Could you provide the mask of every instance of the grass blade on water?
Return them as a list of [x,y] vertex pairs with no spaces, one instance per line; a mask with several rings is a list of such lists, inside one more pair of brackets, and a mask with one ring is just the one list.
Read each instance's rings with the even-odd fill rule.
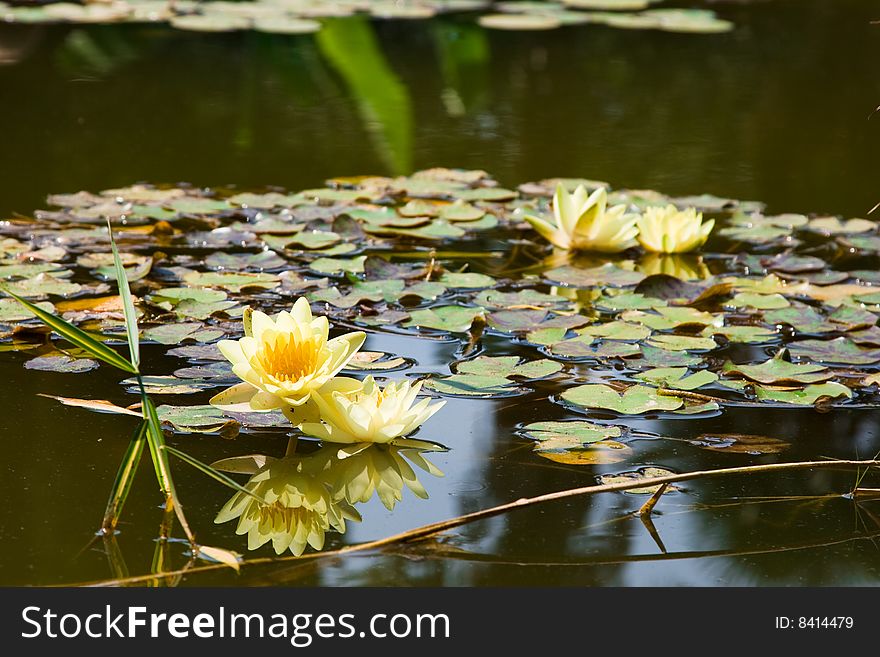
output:
[[135,368],[139,368],[139,337],[136,311],[132,299],[129,283],[114,239],[111,225],[108,218],[107,224],[111,247],[113,256],[118,289],[122,302],[130,354],[130,359]]
[[88,352],[93,356],[124,371],[133,374],[138,374],[138,369],[132,363],[98,340],[69,322],[42,309],[5,288],[0,288],[0,290],[17,301],[55,332],[72,343]]
[[131,440],[120,464],[103,519],[101,528],[104,533],[112,533],[115,528],[133,483],[134,479],[146,442],[147,425],[145,422],[140,424]]

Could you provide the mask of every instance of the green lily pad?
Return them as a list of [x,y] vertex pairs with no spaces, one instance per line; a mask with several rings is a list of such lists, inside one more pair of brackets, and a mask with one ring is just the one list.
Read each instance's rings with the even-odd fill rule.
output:
[[732,325],[734,326],[712,327],[706,327],[700,334],[705,337],[710,337],[718,335],[724,336],[728,341],[737,343],[758,344],[769,342],[778,338],[775,332],[764,327],[747,325]]
[[595,287],[625,287],[638,284],[645,278],[645,274],[620,268],[608,262],[607,264],[589,269],[581,269],[567,265],[553,269],[545,273],[544,277],[550,281],[580,288]]
[[641,385],[634,385],[628,388],[621,394],[609,386],[602,384],[587,384],[574,387],[567,390],[561,395],[562,399],[572,404],[586,408],[597,409],[607,409],[623,414],[637,414],[660,411],[672,411],[681,407],[684,402],[679,398],[659,394],[655,388]]
[[727,376],[741,376],[760,383],[768,384],[815,383],[828,380],[835,375],[822,365],[800,364],[792,363],[777,357],[756,365],[743,364],[737,365],[729,361],[724,364],[721,371]]
[[834,364],[868,365],[880,362],[880,350],[870,350],[861,348],[848,338],[842,337],[831,340],[822,340],[810,339],[791,343],[789,350],[792,357],[802,360]]
[[617,426],[602,425],[580,420],[573,421],[547,421],[531,423],[522,428],[521,433],[525,436],[540,443],[540,449],[566,449],[578,448],[611,438],[621,438],[624,428]]
[[475,319],[484,317],[484,310],[478,307],[452,306],[441,306],[433,308],[415,310],[410,313],[410,320],[403,326],[441,330],[455,333],[468,332]]
[[358,351],[348,362],[344,369],[351,371],[391,371],[400,370],[412,366],[413,362],[412,360],[384,352],[364,351]]
[[496,397],[507,396],[518,392],[514,382],[502,376],[487,376],[476,374],[455,374],[450,376],[433,378],[426,380],[425,387],[441,394],[474,397]]
[[48,355],[34,358],[26,361],[24,365],[27,369],[43,371],[66,373],[81,373],[90,371],[99,367],[99,363],[95,360],[86,358],[74,358],[64,355]]
[[440,283],[450,288],[469,289],[488,288],[496,285],[496,280],[489,276],[477,273],[458,273],[448,272],[443,274],[439,280]]
[[212,329],[206,329],[203,324],[192,322],[190,323],[183,323],[159,325],[145,330],[143,333],[143,339],[152,340],[166,345],[179,343],[187,339],[192,339],[201,342],[210,342],[217,339],[223,335],[223,331]]
[[648,342],[649,345],[665,349],[676,351],[706,351],[714,349],[719,345],[710,337],[704,337],[684,335],[662,334],[655,334]]
[[621,321],[612,321],[608,322],[590,325],[576,330],[579,335],[590,336],[596,338],[603,338],[607,340],[634,341],[640,341],[648,338],[651,334],[651,330],[644,326]]
[[689,375],[687,367],[668,367],[649,370],[635,375],[635,378],[658,386],[675,389],[689,391],[713,383],[718,380],[718,375],[708,370],[701,370]]
[[520,358],[516,356],[502,356],[498,357],[480,356],[474,359],[457,363],[455,368],[458,373],[503,377],[507,378],[514,377],[519,377],[527,379],[538,379],[550,376],[562,370],[562,364],[551,360],[542,359],[520,363]]
[[[657,467],[644,467],[634,471],[625,472],[618,474],[601,475],[599,478],[600,483],[604,485],[623,484],[628,484],[644,479],[668,476],[675,474],[673,471]],[[659,490],[660,485],[649,486],[634,488],[624,491],[626,494],[645,495],[652,495]],[[667,492],[679,489],[671,485],[667,487]]]
[[364,263],[367,257],[362,255],[353,258],[345,259],[322,257],[315,260],[310,263],[309,267],[314,271],[324,274],[361,273],[364,271]]
[[757,399],[763,401],[767,400],[790,404],[811,406],[824,399],[831,400],[841,397],[852,398],[852,392],[849,388],[841,384],[832,382],[808,385],[804,388],[796,390],[771,388],[763,385],[754,386]]
[[792,326],[798,333],[811,334],[830,332],[837,329],[834,324],[830,323],[823,315],[810,306],[798,304],[790,307],[764,313],[764,321],[770,324],[779,325],[783,324]]
[[208,405],[180,406],[162,405],[156,409],[161,422],[169,424],[176,432],[185,433],[219,433],[229,437],[233,436],[238,433],[239,422],[225,415],[218,408]]
[[6,284],[6,288],[19,296],[29,299],[56,296],[68,297],[83,291],[83,285],[55,277],[48,273],[40,273],[30,279],[14,281]]
[[784,308],[789,306],[789,301],[784,297],[778,294],[760,294],[743,292],[735,295],[731,301],[732,305],[738,307],[750,307],[758,309],[770,310]]
[[[0,298],[0,322],[14,322],[21,321],[33,318],[35,316],[30,311],[21,304],[13,299],[9,298]],[[55,312],[54,306],[49,302],[40,302],[35,304],[41,309],[51,313]]]
[[485,290],[478,293],[474,300],[477,304],[490,309],[508,309],[515,306],[524,306],[551,307],[569,303],[566,299],[554,295],[543,293],[533,289],[525,289],[514,292],[503,292],[496,290]]
[[692,367],[701,363],[702,359],[698,357],[682,351],[672,351],[644,344],[640,346],[641,355],[640,359],[631,361],[632,367]]
[[790,443],[776,438],[760,435],[729,433],[722,434],[702,434],[695,439],[688,441],[693,445],[709,451],[752,455],[773,454],[779,453],[790,447]]
[[277,288],[280,282],[277,275],[267,273],[203,272],[189,272],[184,277],[184,281],[189,285],[195,287],[217,287],[236,293],[248,288],[271,289]]
[[334,232],[315,230],[304,230],[291,236],[286,240],[285,247],[291,249],[298,247],[311,250],[316,249],[323,249],[331,246],[341,241],[341,236]]

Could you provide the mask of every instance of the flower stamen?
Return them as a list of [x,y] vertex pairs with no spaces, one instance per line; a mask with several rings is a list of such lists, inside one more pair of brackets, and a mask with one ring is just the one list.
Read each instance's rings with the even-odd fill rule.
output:
[[296,340],[295,336],[288,334],[278,334],[273,341],[264,343],[256,356],[257,360],[266,372],[278,380],[294,382],[315,371],[317,367],[320,348],[319,340],[315,338],[304,340]]

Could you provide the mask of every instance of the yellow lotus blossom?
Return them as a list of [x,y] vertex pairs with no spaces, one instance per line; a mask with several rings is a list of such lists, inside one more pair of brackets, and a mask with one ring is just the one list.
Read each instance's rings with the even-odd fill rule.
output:
[[215,519],[215,523],[223,523],[238,518],[236,534],[248,536],[248,549],[255,550],[271,540],[275,553],[280,554],[289,549],[296,556],[300,556],[308,545],[317,550],[323,549],[326,531],[334,530],[343,534],[346,530],[345,520],[361,521],[360,514],[344,499],[333,494],[320,468],[309,467],[314,463],[309,457],[287,457],[280,459],[269,459],[244,486],[252,495],[238,492],[225,504]]
[[210,399],[212,405],[229,410],[269,410],[281,408],[287,413],[291,408],[305,404],[313,393],[329,383],[361,347],[366,337],[364,332],[353,332],[328,340],[329,323],[326,317],[313,317],[308,301],[304,298],[298,298],[290,312],[280,312],[275,320],[260,311],[251,313],[249,321],[245,320],[245,336],[239,340],[221,340],[218,345],[221,352],[233,365],[232,370],[243,381]]
[[387,383],[383,391],[371,376],[367,376],[359,389],[345,391],[347,377],[338,377],[324,390],[312,395],[312,400],[320,416],[320,421],[303,421],[299,426],[303,433],[329,442],[342,443],[387,443],[411,433],[441,408],[445,402],[429,405],[430,399],[424,399],[414,404],[417,395],[421,387],[421,382],[412,385],[409,381]]
[[341,447],[335,446],[324,448],[332,451],[331,463],[325,471],[325,475],[336,496],[351,504],[364,503],[370,500],[375,493],[387,509],[392,510],[398,501],[402,500],[404,487],[409,488],[418,498],[427,499],[428,494],[416,475],[411,463],[434,476],[442,477],[444,473],[421,455],[426,452],[444,450],[441,446],[423,441],[402,439],[392,444],[358,443]]
[[670,203],[667,207],[654,206],[646,208],[642,216],[638,219],[637,226],[639,231],[638,240],[647,250],[659,253],[683,253],[695,250],[705,243],[715,223],[714,219],[703,222],[702,214],[691,208],[681,211]]
[[617,205],[607,208],[607,191],[601,187],[588,196],[584,185],[578,186],[573,194],[569,194],[560,183],[553,198],[554,224],[542,218],[528,215],[524,217],[542,236],[558,248],[569,250],[608,252],[619,252],[635,245],[635,237],[638,231],[635,226],[638,215],[626,213],[626,205]]
[[645,275],[666,274],[684,280],[707,279],[710,275],[709,269],[703,262],[701,257],[696,255],[646,253],[637,264],[637,270]]

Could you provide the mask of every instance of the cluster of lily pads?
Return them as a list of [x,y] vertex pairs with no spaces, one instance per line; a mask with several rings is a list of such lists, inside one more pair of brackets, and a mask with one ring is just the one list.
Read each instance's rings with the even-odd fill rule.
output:
[[[115,271],[105,221],[111,221],[121,248],[121,262],[136,300],[140,340],[186,362],[167,375],[141,377],[147,393],[172,400],[237,384],[208,404],[162,404],[157,413],[169,431],[235,434],[241,431],[288,431],[292,424],[325,442],[362,443],[402,440],[425,419],[415,416],[386,436],[380,423],[352,425],[353,402],[345,390],[330,391],[316,417],[299,391],[319,389],[339,372],[370,377],[353,385],[375,411],[384,396],[416,398],[406,378],[424,379],[424,391],[439,397],[479,400],[540,394],[557,403],[563,420],[523,421],[521,432],[543,457],[572,464],[620,461],[629,455],[627,418],[694,419],[738,406],[808,408],[875,407],[880,376],[879,279],[880,237],[875,222],[866,219],[766,213],[761,204],[711,196],[670,197],[652,190],[613,189],[602,181],[552,178],[507,189],[485,172],[437,168],[402,177],[365,176],[331,179],[325,186],[291,193],[277,188],[258,192],[151,185],[49,196],[50,208],[0,223],[0,283],[7,290],[111,343],[126,341],[122,301],[109,282]],[[578,195],[620,206],[619,216],[687,212],[717,223],[699,255],[656,253],[622,242],[620,252],[600,255],[551,248],[532,226]],[[98,366],[86,353],[51,339],[29,311],[0,292],[0,350],[28,353],[27,368],[76,373]],[[358,350],[364,331],[413,336],[458,345],[455,360],[442,370],[425,370],[410,355]],[[258,537],[297,550],[318,542],[318,532],[287,540],[270,529],[286,518],[252,506],[245,495],[220,515],[241,518],[240,531],[263,527]],[[288,361],[286,335],[319,322],[323,339],[326,319],[345,335],[327,341],[345,347],[315,361],[308,353]],[[693,443],[720,452],[779,451],[779,442],[767,437],[699,436]],[[254,475],[253,487],[269,476],[270,459],[236,470]],[[321,527],[339,527],[352,510],[339,507],[323,517]],[[101,411],[123,408],[110,402],[62,400]],[[351,505],[360,492],[330,496],[334,503]],[[273,368],[290,372],[289,379],[264,377]],[[122,388],[137,393],[139,382],[128,378]],[[397,468],[390,480],[410,481]]]
[[321,30],[321,19],[344,17],[359,13],[382,19],[426,19],[442,13],[496,11],[479,17],[479,23],[489,29],[514,30],[546,30],[566,25],[592,23],[627,29],[652,29],[676,32],[705,33],[727,32],[733,28],[733,23],[718,18],[711,10],[687,9],[649,9],[657,0],[525,0],[495,2],[488,0],[414,0],[406,2],[386,0],[212,0],[205,2],[194,0],[110,0],[106,2],[54,2],[37,5],[30,3],[0,2],[0,17],[7,23],[50,23],[54,22],[88,24],[127,22],[132,23],[166,23],[177,29],[205,32],[228,32],[246,30],[283,34],[305,34]]

